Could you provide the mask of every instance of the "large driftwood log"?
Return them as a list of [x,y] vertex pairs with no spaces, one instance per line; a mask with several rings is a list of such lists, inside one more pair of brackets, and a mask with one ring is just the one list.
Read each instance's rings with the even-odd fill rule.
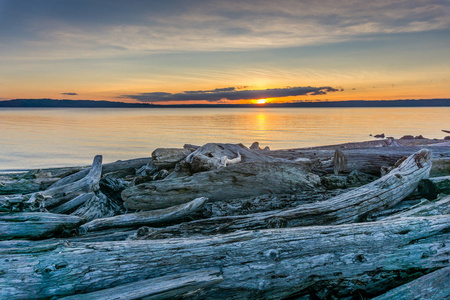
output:
[[450,176],[443,176],[441,177],[436,177],[428,179],[435,185],[435,187],[437,192],[439,193],[450,194]]
[[223,281],[220,270],[216,268],[208,269],[182,273],[173,275],[169,275],[131,283],[86,294],[70,296],[62,298],[64,300],[86,300],[90,299],[95,300],[124,300],[143,299],[148,300],[171,299],[177,299],[188,293],[192,294],[192,292],[205,288]]
[[450,195],[437,201],[424,201],[404,211],[385,217],[384,220],[391,220],[404,217],[432,216],[435,215],[443,215],[450,214]]
[[160,167],[174,167],[177,163],[186,158],[186,156],[190,154],[192,151],[182,148],[181,149],[177,148],[156,148],[152,153],[153,165]]
[[[277,150],[268,152],[267,155],[273,156],[290,160],[301,159],[310,159],[313,163],[314,170],[326,173],[359,171],[369,174],[379,176],[381,167],[388,166],[393,166],[400,160],[420,150],[420,147],[412,146],[407,147],[395,147],[393,148],[387,147],[360,149],[314,150],[294,150]],[[448,175],[450,174],[450,147],[439,147],[426,147],[433,151],[433,164],[430,176],[434,177]],[[336,152],[340,153],[337,156]]]
[[182,204],[164,209],[149,211],[120,215],[108,218],[97,219],[80,226],[80,233],[84,233],[91,231],[101,230],[107,228],[132,227],[157,224],[167,222],[172,222],[186,217],[203,208],[207,202],[209,198],[202,197],[193,200],[185,204]]
[[400,300],[423,299],[443,300],[450,298],[450,267],[446,267],[423,276],[415,280],[395,288],[384,294],[374,298],[371,300],[393,300],[391,299]]
[[154,229],[149,233],[148,238],[157,238],[201,233],[206,234],[214,234],[240,230],[261,229],[275,227],[286,227],[349,223],[364,221],[367,216],[374,212],[397,204],[416,189],[421,179],[428,177],[431,166],[431,152],[427,150],[422,150],[407,158],[402,164],[383,177],[371,183],[322,202],[301,205],[295,208],[283,211],[252,214],[241,216],[220,217],[194,221],[159,229]]
[[241,144],[228,144],[208,143],[188,155],[181,165],[185,167],[192,173],[207,171],[217,169],[241,162],[268,162],[281,161],[281,159],[268,156],[263,154],[258,151],[253,151]]
[[57,185],[49,188],[41,193],[45,196],[50,197],[45,200],[45,207],[50,208],[56,206],[73,199],[83,194],[91,192],[98,190],[99,186],[99,181],[101,176],[102,168],[102,156],[100,155],[95,156],[95,157],[91,168],[86,176],[74,182],[69,183],[61,185]]
[[447,266],[450,258],[450,215],[421,218],[403,218],[396,221],[311,227],[240,232],[226,235],[193,239],[183,239],[105,242],[99,243],[65,243],[53,250],[40,249],[38,253],[10,254],[3,255],[0,275],[0,298],[12,299],[58,297],[91,292],[120,285],[158,277],[209,268],[220,268],[223,281],[209,288],[201,297],[227,298],[238,297],[250,299],[279,298],[305,294],[312,290],[322,295],[340,297],[350,296],[363,286],[368,296],[378,295],[393,287],[412,279],[423,271]]
[[188,202],[195,198],[206,197],[213,201],[274,193],[295,193],[299,191],[313,189],[320,181],[317,175],[311,174],[303,164],[290,162],[283,163],[275,162],[251,162],[237,164],[221,169],[198,173],[188,176],[153,182],[145,183],[126,189],[121,193],[126,208],[150,210],[164,208]]
[[17,239],[23,238],[30,239],[38,239],[51,236],[56,233],[75,228],[86,221],[78,217],[65,215],[48,213],[36,213],[32,212],[30,213],[22,213],[0,214],[0,240]]
[[94,192],[89,192],[91,193],[86,193],[76,197],[73,199],[65,203],[50,210],[50,212],[58,214],[63,214],[68,212],[78,207],[83,204],[87,201],[90,200],[96,196]]

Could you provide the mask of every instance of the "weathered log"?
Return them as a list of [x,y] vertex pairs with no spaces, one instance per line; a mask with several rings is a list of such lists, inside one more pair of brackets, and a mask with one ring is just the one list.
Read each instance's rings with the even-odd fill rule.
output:
[[450,298],[450,267],[446,267],[438,270],[391,290],[384,294],[374,298],[371,300],[393,300],[391,299],[400,300],[423,299],[443,300]]
[[72,213],[70,215],[78,216],[84,218],[87,222],[100,218],[106,218],[114,216],[119,214],[124,213],[124,209],[122,205],[116,202],[109,198],[101,192],[96,192],[95,196],[89,199]]
[[391,220],[404,217],[413,217],[426,216],[443,215],[450,214],[450,195],[437,201],[424,201],[406,210],[392,215],[385,218],[379,218],[385,220]]
[[152,153],[153,164],[156,166],[161,167],[173,167],[179,162],[187,157],[192,151],[188,150],[184,148],[179,149],[177,148],[156,148]]
[[317,175],[308,173],[308,168],[301,163],[288,162],[284,163],[272,162],[252,162],[236,164],[221,169],[198,173],[188,176],[153,182],[144,183],[124,190],[122,196],[126,208],[133,209],[143,209],[148,210],[164,208],[188,202],[195,198],[204,196],[212,201],[253,196],[272,193],[276,194],[280,193],[291,194],[304,190],[312,190],[320,181]]
[[176,299],[183,296],[184,294],[199,290],[223,281],[219,268],[213,268],[211,269],[201,270],[159,277],[141,281],[126,284],[115,287],[94,292],[87,294],[80,294],[61,298],[65,300],[86,300],[90,299],[95,300],[129,300],[145,298],[145,300],[170,299]]
[[436,187],[437,192],[439,193],[448,194],[450,195],[450,176],[443,176],[441,177],[434,177],[429,179]]
[[186,217],[203,208],[207,202],[209,198],[202,197],[193,200],[185,204],[182,204],[164,209],[120,215],[108,218],[96,219],[80,226],[79,231],[80,233],[84,233],[91,231],[101,230],[106,228],[131,227],[150,225],[167,222],[172,222]]
[[241,144],[226,144],[208,143],[188,155],[182,163],[183,167],[188,169],[192,173],[200,172],[218,169],[226,166],[230,159],[237,159],[232,162],[234,163],[241,162],[268,162],[281,161],[281,159],[268,156],[263,154],[258,151],[252,151],[243,145]]
[[[120,161],[120,160],[112,163],[102,164],[102,175],[106,175],[113,172],[125,172],[128,174],[134,174],[137,169],[147,164],[152,161],[152,158],[139,158],[130,160]],[[91,168],[87,168],[69,176],[65,177],[56,183],[49,187],[52,188],[64,185],[75,182],[85,177],[89,172]]]
[[[277,150],[266,153],[268,155],[289,160],[294,160],[300,158],[307,158],[314,161],[313,167],[315,171],[329,173],[333,173],[335,168],[338,168],[340,172],[351,172],[357,170],[372,175],[380,176],[380,169],[384,166],[394,166],[397,161],[414,153],[420,150],[420,147],[412,146],[407,147],[389,147],[369,148],[361,149],[357,148],[347,149],[338,149],[340,153],[345,157],[347,163],[339,165],[332,163],[335,155],[335,150],[297,150],[293,149],[289,150]],[[427,148],[433,151],[433,164],[430,176],[435,177],[439,176],[450,175],[450,147],[440,147],[436,146]],[[341,158],[341,163],[345,159]]]
[[220,217],[194,221],[159,229],[154,229],[149,233],[148,238],[162,238],[183,235],[224,233],[239,230],[249,230],[279,227],[288,227],[347,223],[364,221],[370,214],[382,209],[394,206],[414,191],[417,187],[421,179],[428,177],[431,166],[431,152],[427,150],[422,150],[407,158],[402,164],[385,176],[373,182],[322,202],[301,205],[289,210],[252,214],[241,216]]
[[86,176],[74,182],[69,183],[61,185],[57,185],[46,190],[41,193],[45,196],[52,197],[45,200],[45,207],[53,207],[59,205],[76,197],[83,194],[95,191],[99,189],[99,181],[101,176],[102,168],[102,156],[100,155],[95,156],[95,157],[91,168]]
[[25,194],[39,191],[47,188],[60,179],[61,178],[24,178],[23,179],[24,175],[9,174],[0,175],[0,195],[7,194],[14,194],[18,193]]
[[78,226],[85,222],[83,219],[78,217],[65,215],[48,213],[31,213],[26,212],[22,213],[0,214],[0,240],[17,239],[23,238],[28,239],[38,239],[48,237],[61,232],[64,230],[69,230]]
[[208,288],[199,297],[260,299],[283,298],[312,291],[337,297],[350,296],[363,286],[368,296],[379,295],[391,287],[413,279],[421,272],[447,266],[450,254],[450,215],[421,218],[403,218],[395,221],[325,226],[240,232],[232,234],[192,239],[174,239],[158,241],[127,241],[92,243],[64,243],[54,250],[36,253],[26,253],[19,255],[3,255],[0,280],[0,298],[16,299],[61,297],[81,293],[88,293],[133,282],[208,268],[220,268],[223,281]]
[[50,212],[58,214],[63,214],[68,212],[78,207],[83,204],[87,201],[97,196],[92,192],[89,193],[86,193],[76,197],[70,201],[66,202],[61,205],[54,208],[50,210]]

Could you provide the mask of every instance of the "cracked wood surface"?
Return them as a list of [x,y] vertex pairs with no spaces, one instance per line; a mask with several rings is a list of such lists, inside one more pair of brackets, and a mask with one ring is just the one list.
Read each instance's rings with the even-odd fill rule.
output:
[[450,215],[432,217],[404,218],[387,222],[380,222],[326,226],[248,231],[216,236],[187,239],[182,238],[162,240],[124,241],[89,243],[62,243],[56,248],[43,249],[42,243],[37,244],[42,248],[37,253],[5,254],[1,256],[0,283],[0,298],[12,299],[58,297],[81,293],[88,293],[129,283],[174,274],[209,268],[220,268],[223,281],[205,290],[198,298],[221,298],[240,297],[250,299],[277,299],[304,292],[311,288],[325,289],[339,297],[349,296],[363,286],[368,295],[378,295],[418,272],[447,266],[450,258]]

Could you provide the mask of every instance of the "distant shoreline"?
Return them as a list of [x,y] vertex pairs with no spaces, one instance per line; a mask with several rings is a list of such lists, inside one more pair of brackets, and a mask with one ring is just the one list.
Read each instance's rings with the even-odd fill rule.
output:
[[75,100],[35,99],[19,99],[0,101],[0,108],[92,108],[257,108],[297,107],[302,108],[336,108],[341,107],[345,108],[356,107],[362,108],[393,107],[450,107],[450,98],[443,98],[441,99],[421,99],[413,100],[409,99],[397,100],[354,100],[338,101],[306,102],[273,103],[259,104],[178,104],[168,105],[141,103],[130,103],[107,101],[79,100]]

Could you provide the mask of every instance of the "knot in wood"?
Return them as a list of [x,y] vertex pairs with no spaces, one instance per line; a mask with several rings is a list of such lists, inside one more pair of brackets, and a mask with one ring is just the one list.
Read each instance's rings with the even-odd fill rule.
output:
[[279,254],[278,250],[274,249],[271,249],[267,251],[264,253],[264,257],[265,256],[270,259],[274,261],[278,260]]

